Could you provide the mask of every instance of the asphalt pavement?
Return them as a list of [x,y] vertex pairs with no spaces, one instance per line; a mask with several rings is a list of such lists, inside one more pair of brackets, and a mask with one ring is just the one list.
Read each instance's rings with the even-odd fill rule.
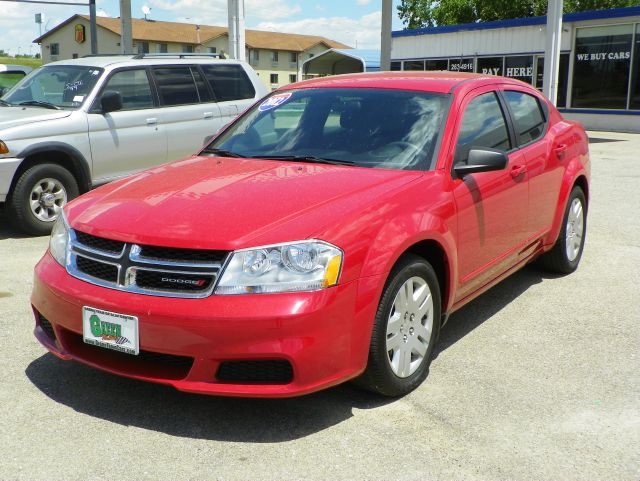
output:
[[640,480],[640,232],[640,135],[590,132],[593,169],[586,249],[578,272],[565,277],[550,276],[532,267],[525,268],[453,315],[443,334],[426,383],[408,396],[395,400],[379,398],[346,385],[308,396],[282,400],[234,399],[183,394],[170,388],[116,377],[78,364],[58,360],[38,344],[32,334],[34,321],[29,302],[33,267],[46,248],[47,238],[24,238],[8,226],[6,217],[0,216],[0,480],[263,480],[305,479],[430,480]]

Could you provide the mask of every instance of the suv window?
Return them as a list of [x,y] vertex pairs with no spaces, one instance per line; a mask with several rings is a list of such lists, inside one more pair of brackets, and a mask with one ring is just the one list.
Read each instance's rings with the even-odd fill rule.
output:
[[216,98],[218,102],[248,99],[255,97],[255,90],[250,80],[241,65],[203,65],[202,68],[215,94]]
[[460,128],[455,159],[456,163],[468,161],[468,152],[474,147],[484,147],[506,151],[511,149],[511,143],[509,137],[505,118],[495,93],[492,92],[480,95],[471,101],[466,108]]
[[142,69],[137,69],[133,70],[125,70],[114,73],[108,80],[102,92],[111,91],[119,92],[122,97],[122,110],[127,110],[142,109],[154,107],[154,103],[146,70]]
[[194,78],[189,67],[155,67],[154,72],[161,102],[165,106],[169,106],[191,104],[199,103],[199,97],[198,92]]
[[505,91],[504,95],[513,115],[519,144],[522,145],[536,140],[542,136],[545,128],[545,119],[540,107],[539,103],[534,96],[522,92],[514,91]]

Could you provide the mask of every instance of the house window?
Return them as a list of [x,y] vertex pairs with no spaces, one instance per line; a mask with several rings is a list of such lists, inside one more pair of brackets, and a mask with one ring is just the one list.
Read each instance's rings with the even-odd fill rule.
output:
[[194,51],[194,46],[192,45],[184,44],[182,48],[182,53],[193,53]]
[[253,61],[258,62],[259,60],[259,50],[255,49],[251,51],[251,57]]
[[168,45],[165,43],[161,43],[157,45],[157,53],[167,53],[168,51]]
[[290,52],[290,62],[293,63],[297,63],[298,59],[298,54],[295,52]]
[[209,47],[208,49],[208,53],[213,53],[213,54],[217,53],[217,47]]
[[279,57],[278,53],[280,53],[277,51],[272,51],[271,54],[271,61],[274,62],[278,62]]
[[297,75],[295,74],[290,74],[289,77],[289,82],[292,83],[296,82],[297,80]]
[[279,75],[277,74],[272,73],[271,75],[270,73],[270,83],[273,84],[278,84],[279,80]]
[[53,55],[59,55],[59,44],[57,43],[51,43],[50,46],[50,54]]
[[404,64],[404,70],[407,71],[411,71],[418,70],[422,71],[426,68],[425,67],[424,61],[405,61]]
[[137,46],[137,50],[139,54],[149,53],[149,43],[147,42],[139,42]]

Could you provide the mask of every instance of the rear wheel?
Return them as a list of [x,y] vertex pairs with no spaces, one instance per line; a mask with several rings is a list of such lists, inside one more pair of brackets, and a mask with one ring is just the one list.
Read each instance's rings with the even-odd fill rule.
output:
[[45,235],[49,233],[55,221],[60,214],[64,205],[79,194],[77,183],[73,175],[65,168],[56,164],[40,164],[27,169],[18,179],[8,202],[9,214],[18,228],[29,235]]
[[580,261],[583,251],[586,233],[586,223],[587,205],[585,196],[583,191],[580,186],[575,186],[571,192],[568,200],[563,219],[562,229],[552,250],[543,255],[540,260],[544,268],[552,272],[567,274],[576,270]]
[[400,396],[408,393],[420,385],[427,376],[440,319],[441,305],[439,285],[434,271],[430,264],[420,257],[411,255],[403,258],[393,270],[387,282],[377,310],[371,341],[367,368],[361,377],[356,380],[357,384],[371,391],[388,396]]

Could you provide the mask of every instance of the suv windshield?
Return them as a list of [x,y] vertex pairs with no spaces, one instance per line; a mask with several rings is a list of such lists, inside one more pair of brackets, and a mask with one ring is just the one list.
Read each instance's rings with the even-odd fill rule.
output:
[[29,105],[46,108],[57,108],[74,109],[80,107],[100,77],[103,70],[95,67],[53,65],[44,67],[33,72],[16,85],[2,97],[3,103],[11,105]]
[[439,133],[448,106],[447,95],[424,92],[384,89],[347,89],[323,88],[294,90],[276,93],[257,104],[210,144],[204,151],[219,155],[251,157],[316,162],[339,163],[367,167],[406,170],[426,169],[430,167]]

